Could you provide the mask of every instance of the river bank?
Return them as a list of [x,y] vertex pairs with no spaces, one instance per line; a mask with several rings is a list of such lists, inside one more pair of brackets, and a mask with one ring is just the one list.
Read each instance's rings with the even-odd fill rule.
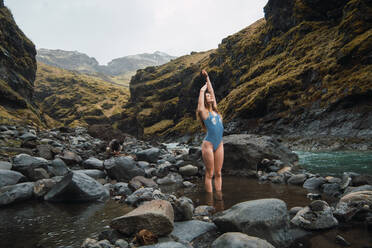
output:
[[[226,175],[230,172],[234,177],[224,176],[224,195],[212,203],[213,198],[203,196],[202,186],[203,164],[201,160],[200,148],[174,144],[147,143],[128,136],[124,141],[124,150],[120,157],[111,157],[104,153],[106,142],[90,137],[83,128],[71,129],[63,129],[38,132],[28,127],[3,127],[0,135],[2,142],[17,144],[20,146],[1,148],[3,159],[8,152],[9,161],[2,161],[1,165],[4,170],[0,182],[8,182],[0,190],[0,201],[3,209],[10,209],[17,204],[24,204],[27,199],[37,199],[42,200],[41,204],[54,207],[69,202],[64,211],[69,212],[72,205],[84,201],[98,201],[109,202],[114,200],[126,210],[114,217],[126,216],[129,206],[133,209],[141,208],[143,202],[158,200],[171,203],[174,214],[171,221],[172,233],[159,240],[161,246],[173,241],[179,246],[189,247],[198,243],[196,247],[203,247],[214,242],[222,232],[239,231],[253,235],[249,229],[226,229],[229,225],[223,216],[234,211],[236,202],[243,209],[248,208],[254,211],[272,201],[266,198],[279,198],[274,202],[280,202],[282,213],[277,221],[285,225],[274,232],[284,233],[286,237],[278,240],[270,236],[257,236],[275,244],[276,247],[303,246],[320,230],[324,230],[342,227],[344,222],[356,228],[360,223],[368,227],[369,221],[370,207],[367,196],[365,204],[356,208],[348,203],[355,203],[356,198],[350,199],[350,191],[360,197],[361,192],[370,191],[370,178],[354,173],[347,173],[339,177],[322,176],[310,173],[296,167],[298,157],[275,139],[266,136],[248,135],[233,135],[224,137],[226,155],[225,160]],[[98,227],[97,222],[84,222],[92,216],[103,213],[98,209],[76,214],[82,221],[79,227],[84,236],[100,239],[114,247],[116,241],[138,244],[133,239],[135,233],[114,239],[110,235],[116,232],[112,213],[101,219],[102,224],[112,226],[98,234],[95,230],[90,236],[83,230],[92,225]],[[327,220],[322,224],[312,223],[310,228],[306,222],[301,222],[308,214],[326,216]],[[43,218],[39,216],[20,212],[20,216],[29,216],[31,225],[44,226]],[[276,217],[278,209],[274,208],[267,211],[267,215],[257,212],[254,218],[262,219]],[[188,237],[179,236],[180,228],[184,231],[198,229],[204,229]],[[85,240],[83,247],[98,245],[96,241]],[[22,217],[7,222],[19,222],[22,231],[22,223],[27,225]],[[354,214],[343,219],[350,209]],[[213,205],[215,209],[208,211],[208,205]],[[48,233],[49,237],[55,235],[57,231]],[[342,200],[345,195],[349,197],[347,202]],[[356,216],[359,224],[353,224]],[[366,229],[360,229],[362,237]],[[93,184],[95,191],[88,190]],[[12,182],[6,181],[5,178],[12,178]],[[69,230],[68,224],[62,230]],[[220,225],[222,217],[225,224]],[[68,247],[64,244],[56,247]],[[42,221],[33,222],[34,218]],[[141,225],[136,221],[133,225]],[[27,192],[22,191],[27,186]],[[337,215],[338,221],[333,217]]]

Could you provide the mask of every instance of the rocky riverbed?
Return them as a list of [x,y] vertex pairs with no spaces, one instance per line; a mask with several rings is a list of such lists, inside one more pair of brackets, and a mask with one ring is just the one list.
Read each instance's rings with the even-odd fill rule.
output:
[[[10,208],[21,201],[23,205],[32,199],[53,204],[69,203],[78,204],[89,202],[103,202],[115,200],[119,205],[134,210],[108,220],[108,227],[93,239],[88,235],[81,247],[131,247],[145,245],[150,247],[226,247],[227,242],[232,247],[242,247],[247,244],[253,247],[299,247],[307,244],[303,240],[321,230],[331,230],[344,225],[363,225],[367,228],[371,228],[372,216],[372,185],[371,176],[352,173],[344,173],[341,178],[308,173],[297,166],[298,157],[274,138],[270,137],[244,134],[224,136],[225,152],[224,174],[255,178],[257,183],[264,183],[274,185],[290,185],[306,190],[303,197],[308,200],[308,204],[288,207],[286,201],[270,197],[244,201],[227,208],[222,207],[218,213],[208,202],[201,204],[187,196],[187,191],[197,187],[203,174],[203,166],[200,148],[196,147],[168,145],[140,141],[127,135],[123,143],[124,150],[120,156],[111,156],[105,152],[107,142],[91,137],[85,128],[62,128],[45,131],[39,131],[31,127],[0,126],[0,204],[3,209]],[[341,236],[335,240],[347,246],[348,241]],[[217,201],[222,201],[222,196],[214,195]],[[186,192],[184,196],[178,192]]]

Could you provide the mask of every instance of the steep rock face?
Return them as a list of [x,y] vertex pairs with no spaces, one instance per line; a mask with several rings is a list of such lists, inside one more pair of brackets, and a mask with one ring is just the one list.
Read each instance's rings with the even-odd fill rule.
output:
[[372,11],[372,4],[370,0],[360,0],[338,1],[283,0],[279,1],[269,1],[265,9],[266,20],[262,19],[239,32],[224,39],[216,50],[184,56],[159,67],[151,67],[138,71],[131,81],[131,99],[122,117],[126,119],[120,125],[135,134],[147,136],[156,134],[161,136],[182,134],[200,131],[194,116],[199,90],[204,82],[199,73],[201,69],[206,68],[214,85],[220,110],[224,117],[226,131],[230,133],[247,131],[264,134],[273,134],[290,136],[307,135],[312,136],[322,135],[348,137],[372,137],[372,119],[369,114],[372,109],[372,59],[371,21]]
[[0,4],[0,51],[1,93],[1,104],[16,104],[14,105],[25,107],[25,100],[29,102],[32,98],[33,90],[33,83],[35,79],[36,67],[36,62],[35,58],[36,52],[34,45],[23,33],[16,24],[11,13],[4,5],[2,0]]

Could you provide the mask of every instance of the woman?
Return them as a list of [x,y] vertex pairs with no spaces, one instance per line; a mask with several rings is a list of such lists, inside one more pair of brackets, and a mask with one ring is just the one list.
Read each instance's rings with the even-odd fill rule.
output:
[[205,190],[210,193],[213,192],[212,180],[214,174],[214,184],[217,194],[221,194],[222,184],[222,177],[221,173],[224,156],[224,151],[222,139],[223,129],[222,118],[218,111],[214,91],[206,70],[202,70],[202,74],[206,79],[206,83],[200,90],[197,112],[197,116],[201,121],[203,128],[207,130],[207,134],[202,144],[202,156],[206,167],[205,174]]

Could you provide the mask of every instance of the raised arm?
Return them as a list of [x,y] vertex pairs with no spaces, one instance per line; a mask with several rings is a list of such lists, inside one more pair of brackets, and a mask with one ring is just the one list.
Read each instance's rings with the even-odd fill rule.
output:
[[217,104],[213,88],[207,72],[205,71],[207,70],[202,70],[202,74],[206,79],[207,88],[209,93],[210,93],[213,100],[213,104],[215,108],[217,108]]
[[198,105],[197,110],[199,114],[200,114],[203,119],[206,119],[206,110],[204,100],[205,102],[205,92],[207,89],[207,84],[205,84],[200,90],[198,102]]

